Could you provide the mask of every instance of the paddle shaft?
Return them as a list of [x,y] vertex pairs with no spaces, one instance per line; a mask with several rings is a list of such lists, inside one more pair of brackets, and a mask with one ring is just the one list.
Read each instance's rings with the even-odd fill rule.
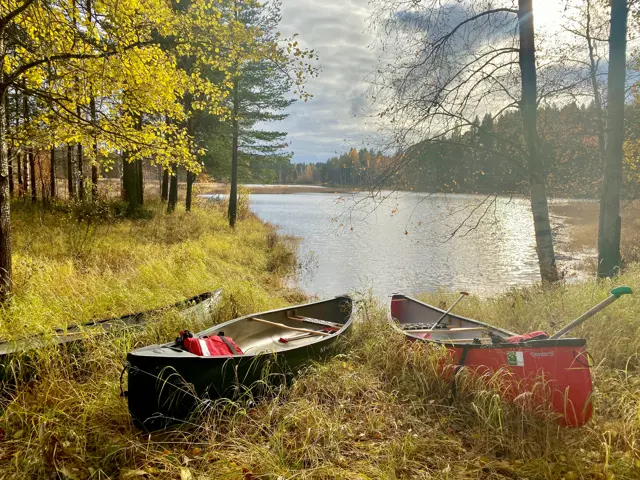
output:
[[610,295],[606,299],[589,310],[556,333],[549,338],[552,339],[557,339],[581,324],[586,320],[602,310],[619,298],[619,295]]
[[284,324],[273,322],[266,320],[254,317],[250,319],[258,322],[267,324],[281,328],[296,331],[323,336],[328,336],[332,334],[308,329],[293,327]]
[[449,308],[437,321],[437,322],[433,324],[429,330],[434,330],[440,323],[453,309],[464,297],[468,295],[468,293],[466,292],[460,292],[460,296],[458,298]]

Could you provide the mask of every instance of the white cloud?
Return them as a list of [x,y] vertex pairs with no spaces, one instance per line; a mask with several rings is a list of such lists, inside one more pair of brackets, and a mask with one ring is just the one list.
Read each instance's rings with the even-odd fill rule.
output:
[[284,0],[282,6],[282,20],[280,30],[285,37],[297,33],[300,44],[305,47],[315,49],[320,58],[318,63],[322,70],[318,78],[310,80],[306,88],[315,96],[306,103],[299,101],[290,108],[289,117],[276,128],[289,132],[289,139],[295,162],[322,161],[353,146],[360,147],[365,145],[372,130],[367,121],[368,102],[366,96],[367,85],[364,77],[369,74],[377,63],[377,52],[368,46],[375,40],[368,26],[367,0]]

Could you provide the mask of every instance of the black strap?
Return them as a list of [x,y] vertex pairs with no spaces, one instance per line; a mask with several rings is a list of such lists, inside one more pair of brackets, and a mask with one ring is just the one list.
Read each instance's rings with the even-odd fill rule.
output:
[[452,401],[455,400],[457,392],[457,378],[460,371],[464,365],[469,348],[469,345],[464,345],[463,347],[461,356],[458,364],[456,367],[453,378],[452,383],[451,391],[452,395]]
[[219,338],[225,343],[233,355],[238,355],[237,351],[233,344],[224,336],[223,332],[219,332],[221,333],[218,333]]

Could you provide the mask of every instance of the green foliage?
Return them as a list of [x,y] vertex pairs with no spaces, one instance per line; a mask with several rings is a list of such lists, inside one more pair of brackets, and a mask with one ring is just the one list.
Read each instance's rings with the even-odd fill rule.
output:
[[[239,148],[239,178],[241,182],[273,183],[276,179],[273,170],[289,163],[291,155],[287,150],[286,132],[266,130],[265,124],[285,119],[288,115],[283,111],[295,101],[290,92],[296,87],[297,81],[285,56],[281,58],[265,58],[254,61],[246,61],[239,65],[237,77],[238,90],[237,115],[239,126],[238,138]],[[231,118],[216,118],[201,116],[199,120],[199,132],[206,149],[205,164],[215,177],[228,178],[230,173],[232,140],[233,132]],[[265,5],[251,4],[244,5],[239,14],[239,21],[244,25],[259,28],[261,33],[259,41],[268,44],[281,42],[277,31],[281,18],[279,1]],[[311,51],[293,51],[293,59],[316,58]],[[234,99],[231,95],[226,102],[229,110],[233,110]],[[292,40],[288,42],[289,48],[298,49],[297,43]],[[312,68],[308,74],[315,77],[316,71]]]

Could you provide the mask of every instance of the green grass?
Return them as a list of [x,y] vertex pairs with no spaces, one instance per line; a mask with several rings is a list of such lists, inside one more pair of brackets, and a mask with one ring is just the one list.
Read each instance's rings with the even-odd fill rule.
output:
[[[126,352],[140,345],[171,339],[181,328],[198,329],[203,326],[169,311],[138,330],[89,339],[79,352],[45,349],[29,360],[36,366],[30,377],[19,380],[16,390],[6,390],[0,400],[0,478],[141,479],[393,479],[410,478],[461,479],[640,479],[640,381],[637,375],[639,300],[634,296],[621,299],[600,316],[589,320],[578,334],[586,336],[597,366],[594,370],[596,412],[591,423],[579,429],[561,428],[542,413],[503,402],[497,393],[470,375],[463,376],[455,403],[450,403],[450,385],[438,374],[443,351],[419,343],[409,344],[386,325],[386,306],[369,299],[359,299],[354,332],[342,353],[326,363],[308,366],[289,388],[278,388],[256,403],[247,398],[222,402],[193,425],[150,436],[134,429],[119,390],[119,378]],[[225,227],[223,210],[214,206],[169,218],[158,213],[150,220],[113,220],[99,227],[92,249],[69,261],[69,240],[56,240],[52,250],[49,235],[39,236],[28,215],[41,216],[36,211],[19,211],[17,216],[18,258],[32,258],[32,280],[26,281],[24,265],[13,306],[38,317],[24,321],[32,331],[40,324],[57,325],[74,306],[88,317],[156,306],[221,285],[225,290],[224,302],[212,321],[223,321],[237,315],[300,300],[283,288],[279,275],[291,261],[291,252],[282,246],[272,229],[249,217],[241,221],[235,233]],[[553,331],[605,297],[608,289],[617,284],[640,285],[640,268],[634,267],[616,281],[518,290],[490,299],[467,298],[455,310],[521,332],[537,328]],[[77,225],[42,216],[47,232],[72,237]],[[67,310],[47,305],[52,287],[68,301]],[[53,266],[69,268],[67,286],[55,283]],[[430,295],[429,301],[450,303],[456,295]],[[9,309],[4,315],[16,322],[21,317]],[[39,306],[30,304],[29,298],[39,299]]]
[[10,305],[0,313],[0,338],[12,338],[98,318],[116,316],[170,304],[188,297],[223,286],[239,307],[262,308],[272,304],[273,297],[280,297],[281,305],[291,293],[285,289],[275,271],[290,269],[295,257],[282,246],[273,228],[248,215],[234,230],[229,230],[222,206],[203,202],[189,214],[179,210],[174,215],[165,215],[161,204],[152,204],[147,207],[152,218],[135,220],[112,217],[77,221],[78,210],[52,212],[15,201],[12,217],[14,252],[14,296]]

